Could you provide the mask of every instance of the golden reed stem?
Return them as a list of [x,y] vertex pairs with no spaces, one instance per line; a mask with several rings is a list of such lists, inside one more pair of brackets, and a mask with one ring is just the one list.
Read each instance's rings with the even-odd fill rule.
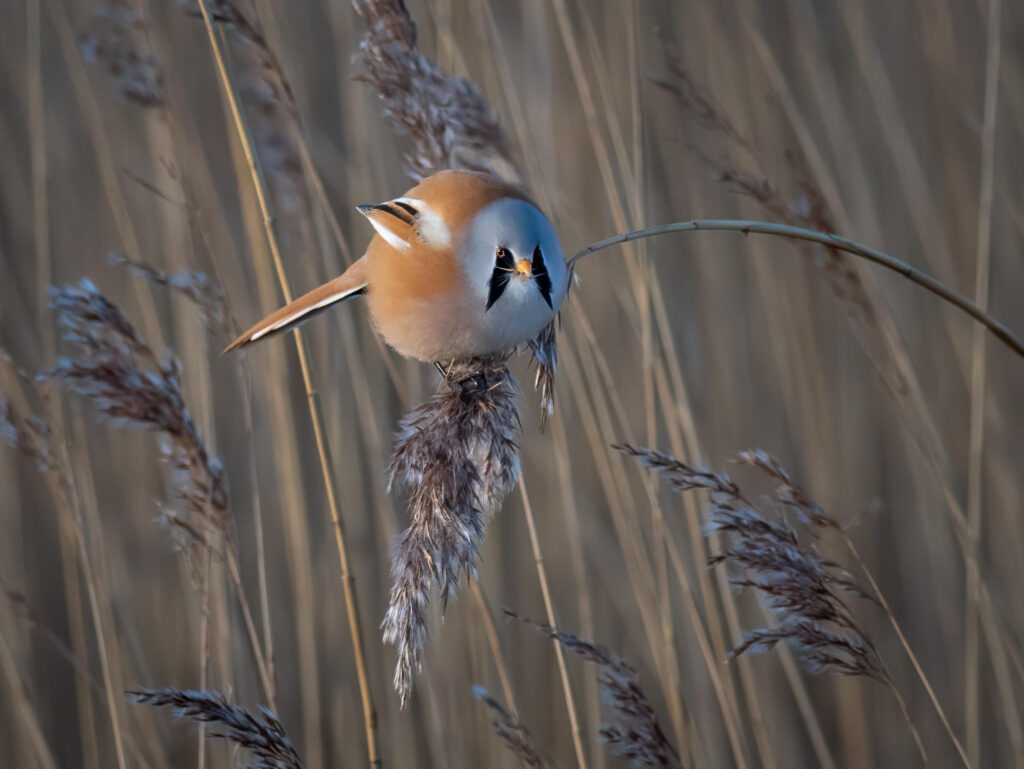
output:
[[[335,492],[335,481],[326,440],[322,411],[314,388],[305,343],[300,331],[295,331],[294,337],[311,419],[339,556],[342,581],[361,698],[370,767],[382,766],[377,744],[377,716],[369,684],[369,678],[362,638],[354,576],[351,571],[344,529]],[[283,264],[266,193],[266,187],[224,58],[210,15],[206,0],[198,0],[219,75],[251,175],[270,251],[285,302],[291,302],[293,297]]]

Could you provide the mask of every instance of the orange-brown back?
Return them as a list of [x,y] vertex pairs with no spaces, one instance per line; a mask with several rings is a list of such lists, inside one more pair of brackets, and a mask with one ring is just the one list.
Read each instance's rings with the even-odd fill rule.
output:
[[494,201],[508,197],[532,202],[522,190],[485,174],[465,171],[444,171],[427,178],[404,194],[401,198],[419,200],[426,204],[430,213],[441,217],[450,232],[450,246],[436,247],[429,245],[409,230],[401,231],[402,223],[396,223],[396,232],[409,243],[408,251],[400,251],[379,235],[374,236],[366,251],[367,271],[371,310],[387,338],[389,321],[414,313],[422,303],[438,300],[444,295],[457,291],[461,286],[456,249],[462,232],[476,213]]

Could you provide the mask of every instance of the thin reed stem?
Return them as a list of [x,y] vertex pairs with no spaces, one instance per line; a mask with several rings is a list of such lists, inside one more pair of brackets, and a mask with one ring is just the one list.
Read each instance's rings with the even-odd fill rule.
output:
[[271,677],[267,662],[260,645],[259,638],[252,612],[242,584],[240,570],[235,549],[232,542],[225,549],[232,583],[238,596],[248,636],[253,648],[253,655],[257,665],[257,669],[270,707],[276,710],[276,700],[274,683]]
[[916,268],[883,252],[837,235],[783,224],[743,220],[722,220],[708,219],[687,221],[655,226],[616,235],[590,245],[576,253],[569,261],[570,267],[585,256],[608,247],[668,233],[698,231],[728,231],[772,235],[813,242],[863,258],[898,273],[966,313],[986,327],[997,338],[1024,359],[1024,343],[1004,325],[972,302]]
[[[304,341],[300,332],[295,331],[294,338],[307,399],[340,561],[342,581],[360,692],[369,761],[371,766],[381,766],[377,743],[377,716],[370,689],[368,672],[363,645],[355,587],[355,580],[350,568],[344,529],[335,492],[335,483],[325,435],[322,412],[314,389]],[[274,228],[264,181],[240,107],[217,37],[206,0],[199,0],[199,4],[218,72],[252,179],[265,230],[268,244],[285,301],[290,303],[292,296]]]
[[497,633],[489,603],[477,578],[472,578],[470,582],[473,595],[478,605],[483,621],[484,631],[494,659],[506,704],[513,711],[517,710],[515,698],[511,684],[511,680]]
[[[6,674],[13,700],[10,704],[19,717],[23,727],[25,740],[34,748],[39,765],[45,769],[59,769],[56,761],[40,724],[36,710],[31,703],[27,689],[18,670],[12,651],[4,636],[0,633],[0,666]],[[9,748],[14,752],[12,744]]]
[[[270,614],[262,508],[259,488],[255,449],[255,434],[253,426],[253,386],[250,366],[246,357],[239,356],[239,370],[243,387],[243,407],[246,433],[248,437],[248,469],[253,482],[253,517],[256,543],[257,569],[263,637],[263,654],[269,680],[276,684],[275,659]],[[276,710],[276,706],[271,703],[271,708]]]
[[[849,536],[844,531],[842,537],[849,551],[870,584],[874,596],[882,607],[895,631],[907,655],[926,690],[931,701],[941,721],[953,743],[965,767],[972,769],[972,765],[960,741],[955,734],[927,676],[923,670],[892,610],[873,575],[867,567]],[[901,707],[905,707],[901,699]],[[891,687],[895,692],[895,685]]]
[[889,688],[897,701],[903,716],[912,735],[919,753],[926,767],[930,765],[929,759],[918,730],[911,718],[909,710],[905,700],[895,684],[890,684]]
[[[554,628],[558,627],[547,577],[546,570],[530,502],[522,475],[520,474],[518,482],[535,562],[545,607],[548,624]],[[564,652],[556,638],[554,642],[556,657],[567,708],[578,765],[580,769],[586,769],[587,764],[582,742],[582,735],[567,669]]]
[[[210,607],[210,601],[212,570],[212,554],[208,550],[204,556],[200,581],[200,619],[199,642],[199,689],[203,692],[208,686],[209,658],[209,634],[211,616]],[[199,726],[196,769],[205,769],[206,759],[205,743],[206,739],[206,727],[204,723]]]
[[[980,308],[987,310],[989,300],[996,122],[997,117],[1001,30],[1001,0],[990,0],[988,11],[987,49],[982,133],[974,294],[973,299]],[[973,330],[971,350],[970,411],[968,455],[967,515],[969,544],[976,556],[980,548],[982,521],[986,394],[987,388],[987,347],[983,329],[976,326]],[[980,764],[981,748],[981,718],[979,698],[980,667],[979,610],[980,588],[978,571],[968,565],[966,569],[965,662],[965,710],[967,751],[973,763]]]
[[[78,490],[66,438],[62,431],[60,437],[54,442],[57,449],[59,472],[47,473],[45,477],[60,511],[65,518],[73,538],[85,584],[88,603],[96,641],[96,648],[100,663],[105,701],[110,718],[118,769],[126,769],[125,750],[111,660],[101,615],[97,575],[89,555],[81,497]],[[58,413],[56,405],[54,413]]]
[[95,575],[85,539],[84,523],[76,492],[72,486],[68,493],[76,499],[62,502],[70,518],[73,529],[86,587],[86,591],[92,617],[100,662],[107,708],[111,719],[111,726],[115,744],[115,750],[119,769],[126,769],[124,745],[111,670],[112,665],[103,630],[103,625],[100,615],[99,601]]
[[[45,0],[46,7],[64,57],[96,157],[100,179],[119,238],[121,246],[130,258],[137,259],[142,255],[138,238],[125,197],[119,185],[118,165],[113,156],[109,134],[86,71],[65,3],[55,0]],[[135,281],[133,288],[146,337],[158,348],[163,346],[164,338],[155,308],[157,304],[153,299],[150,286],[145,281]]]

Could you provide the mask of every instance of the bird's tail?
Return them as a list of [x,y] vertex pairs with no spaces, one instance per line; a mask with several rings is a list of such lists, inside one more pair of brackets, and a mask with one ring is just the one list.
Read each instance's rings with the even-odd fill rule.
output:
[[280,333],[290,331],[315,315],[347,299],[364,293],[367,287],[364,260],[360,259],[352,265],[339,277],[311,291],[261,320],[226,347],[222,354]]

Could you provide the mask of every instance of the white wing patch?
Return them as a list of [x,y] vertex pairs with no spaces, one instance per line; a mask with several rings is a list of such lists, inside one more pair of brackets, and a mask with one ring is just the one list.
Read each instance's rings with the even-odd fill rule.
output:
[[434,248],[448,248],[451,244],[451,235],[450,230],[442,216],[430,209],[423,200],[412,198],[402,197],[395,199],[395,202],[404,203],[417,210],[416,221],[416,230],[422,240],[428,245]]
[[395,233],[386,227],[379,221],[377,217],[369,216],[368,219],[373,227],[382,238],[394,248],[406,254],[409,249],[409,244]]
[[289,326],[305,316],[311,316],[331,305],[344,299],[356,292],[362,290],[365,286],[358,287],[336,294],[327,297],[311,306],[302,308],[254,334],[249,341],[254,342],[267,335]]

